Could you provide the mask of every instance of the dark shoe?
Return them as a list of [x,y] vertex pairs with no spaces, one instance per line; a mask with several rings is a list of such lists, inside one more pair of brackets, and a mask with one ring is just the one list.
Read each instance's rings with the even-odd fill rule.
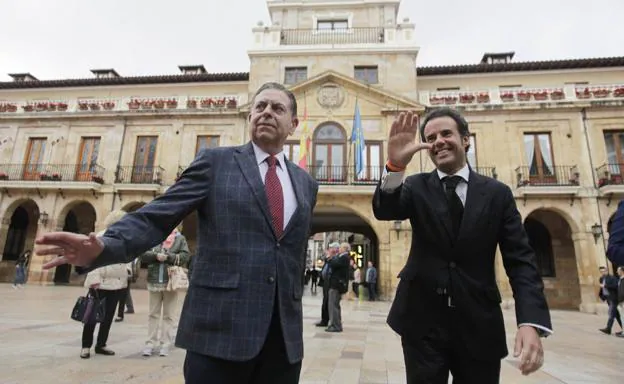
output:
[[95,353],[98,354],[106,355],[107,356],[111,356],[115,355],[115,352],[105,347],[96,347],[95,349]]
[[128,314],[134,314],[135,312],[133,309],[131,310],[126,310],[125,313]]
[[315,326],[320,327],[327,327],[328,323],[326,322],[321,321],[317,323],[316,322]]
[[82,359],[86,359],[90,358],[90,349],[88,348],[82,348],[81,351],[80,356]]
[[615,332],[614,335],[618,337],[624,337],[624,331],[619,331],[621,332]]
[[599,331],[605,334],[609,335],[611,334],[611,330],[604,328],[603,329],[599,329]]
[[125,319],[122,317],[118,317],[113,321],[117,322],[121,322]]
[[339,329],[335,327],[331,326],[325,329],[326,332],[338,333],[342,332],[342,329]]

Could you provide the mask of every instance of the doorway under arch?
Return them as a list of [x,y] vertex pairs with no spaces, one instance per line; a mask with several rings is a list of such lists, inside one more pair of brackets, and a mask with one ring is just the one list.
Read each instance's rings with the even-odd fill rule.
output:
[[[28,199],[17,201],[4,212],[3,222],[9,225],[0,229],[0,233],[5,234],[2,254],[2,258],[0,264],[0,279],[3,281],[10,281],[13,279],[15,270],[15,262],[24,251],[33,249],[34,241],[38,226],[37,222],[40,214],[39,208],[33,200]],[[28,276],[29,261],[26,267],[27,269],[26,275]]]
[[560,214],[552,210],[544,209],[538,209],[527,216],[524,222],[524,226],[528,236],[529,242],[536,254],[536,264],[544,282],[545,294],[550,309],[568,309],[579,310],[581,302],[581,293],[578,268],[575,249],[571,234],[571,227],[565,218]]
[[[95,230],[96,212],[93,206],[87,202],[81,201],[71,205],[64,218],[62,231],[84,234],[89,234]],[[63,264],[55,268],[53,280],[55,285],[62,285],[69,284],[71,279],[72,266],[68,264]]]

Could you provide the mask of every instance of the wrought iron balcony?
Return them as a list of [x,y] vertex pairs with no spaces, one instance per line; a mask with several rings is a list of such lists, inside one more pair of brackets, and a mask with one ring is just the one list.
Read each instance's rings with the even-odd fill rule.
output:
[[540,167],[535,167],[521,166],[516,168],[517,184],[518,187],[522,187],[533,186],[537,187],[550,186],[579,186],[579,173],[576,166],[544,166]]
[[313,178],[323,185],[374,185],[380,180],[383,170],[383,166],[366,166],[360,175],[355,175],[355,170],[353,165],[349,166],[337,165],[329,165],[325,166],[311,166],[308,171]]
[[597,182],[599,188],[604,187],[608,185],[624,185],[624,163],[608,163],[596,168],[597,176],[598,178]]
[[385,35],[384,28],[376,27],[367,27],[365,28],[351,28],[327,30],[317,29],[285,29],[281,31],[280,38],[282,45],[322,45],[345,44],[372,44],[385,42]]
[[496,167],[474,167],[473,170],[475,172],[482,175],[497,179]]
[[153,184],[162,185],[164,174],[164,167],[156,166],[133,165],[135,166],[118,166],[115,175],[115,183],[124,184]]
[[0,181],[41,181],[58,182],[62,181],[69,182],[95,182],[100,184],[104,184],[104,168],[96,164],[39,164],[0,164]]

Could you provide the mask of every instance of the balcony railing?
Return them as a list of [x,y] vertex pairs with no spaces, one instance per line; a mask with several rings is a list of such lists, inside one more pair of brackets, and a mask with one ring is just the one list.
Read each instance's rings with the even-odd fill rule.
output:
[[214,95],[212,96],[172,96],[133,98],[128,97],[95,99],[53,100],[38,101],[32,100],[0,101],[0,117],[24,114],[31,114],[38,115],[46,113],[60,114],[65,113],[78,113],[143,112],[171,112],[175,110],[198,111],[210,112],[214,111],[235,110],[241,103],[241,98],[233,95]]
[[313,178],[323,185],[374,185],[380,180],[383,170],[383,166],[365,166],[360,175],[355,175],[355,170],[354,166],[331,166],[311,166],[308,171]]
[[477,173],[486,176],[496,179],[497,179],[496,167],[474,167],[473,170]]
[[533,186],[579,186],[579,173],[576,166],[544,166],[540,167],[535,167],[521,166],[516,168],[517,184],[518,187]]
[[601,166],[596,169],[598,180],[598,186],[603,187],[607,185],[624,185],[624,163],[609,163]]
[[366,27],[368,28],[352,28],[328,30],[298,29],[288,29],[282,30],[280,37],[282,45],[321,45],[344,44],[366,44],[385,43],[385,37],[384,28]]
[[164,169],[159,166],[150,166],[136,165],[134,166],[118,166],[115,175],[115,183],[124,184],[154,184],[163,185]]
[[89,182],[104,183],[104,168],[96,164],[0,164],[0,181],[50,181]]
[[525,105],[551,103],[588,102],[603,102],[624,101],[624,84],[606,84],[583,87],[578,87],[574,85],[566,85],[561,87],[539,88],[495,89],[466,90],[448,91],[424,91],[419,94],[420,102],[426,105],[433,106],[444,105],[465,107],[483,105],[513,105],[520,104]]

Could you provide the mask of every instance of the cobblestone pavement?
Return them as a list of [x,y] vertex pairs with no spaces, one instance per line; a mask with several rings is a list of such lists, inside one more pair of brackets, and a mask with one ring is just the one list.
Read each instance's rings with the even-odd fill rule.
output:
[[[0,284],[0,384],[55,383],[127,383],[174,384],[183,383],[181,369],[184,356],[184,350],[174,349],[169,356],[144,358],[140,356],[146,334],[147,293],[142,290],[133,290],[133,296],[137,313],[126,317],[125,322],[113,324],[108,344],[117,354],[111,357],[96,355],[87,360],[79,359],[81,328],[80,324],[68,318],[76,298],[85,292],[81,287],[31,286],[16,291],[9,284]],[[340,334],[329,334],[314,326],[320,315],[321,295],[315,296],[307,294],[304,298],[304,318],[305,358],[303,363],[301,383],[341,383],[405,383],[404,368],[399,339],[384,322],[389,306],[387,302],[343,301],[344,332]],[[529,377],[521,376],[510,360],[503,361],[502,383],[563,383],[604,384],[624,382],[624,373],[621,368],[624,360],[624,339],[601,334],[596,330],[605,324],[606,317],[563,311],[552,311],[555,335],[545,340],[546,362],[541,371]],[[515,321],[513,311],[505,311],[507,329],[513,332]],[[512,349],[513,333],[508,333],[508,344]]]

